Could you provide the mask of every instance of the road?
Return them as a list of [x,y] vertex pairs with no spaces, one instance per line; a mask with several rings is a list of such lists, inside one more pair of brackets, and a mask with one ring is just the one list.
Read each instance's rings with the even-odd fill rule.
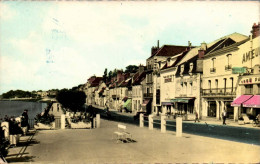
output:
[[[249,144],[260,145],[260,129],[253,128],[237,127],[232,126],[216,125],[209,124],[203,123],[183,122],[183,132],[186,133],[192,134],[209,137],[227,140],[245,143]],[[116,112],[111,112],[112,117],[107,117],[107,116],[104,112],[104,110],[96,109],[97,112],[101,114],[101,118],[106,119],[118,121],[132,124],[139,125],[139,120],[134,120],[132,116],[121,115]],[[176,131],[176,128],[173,126],[177,123],[173,120],[169,120],[165,123],[167,124],[166,129],[170,131]],[[154,128],[160,128],[160,124],[154,124]],[[148,121],[143,124],[147,127],[148,127]],[[160,123],[160,120],[154,120],[154,122],[156,122]]]

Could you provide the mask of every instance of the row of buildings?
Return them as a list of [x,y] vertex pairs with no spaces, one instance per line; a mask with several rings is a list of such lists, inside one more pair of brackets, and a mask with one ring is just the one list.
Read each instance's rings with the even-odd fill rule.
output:
[[221,119],[221,112],[225,109],[230,119],[237,120],[242,113],[254,116],[260,113],[260,41],[259,35],[260,23],[253,25],[250,37],[238,33],[234,33],[223,37],[209,43],[202,42],[200,46],[193,47],[189,41],[188,46],[164,45],[160,47],[158,42],[157,46],[151,48],[151,54],[146,60],[146,66],[140,65],[138,71],[134,73],[125,73],[122,71],[118,71],[116,76],[107,82],[101,77],[92,76],[82,88],[85,92],[87,96],[86,103],[101,106],[107,106],[114,109],[120,110],[126,110],[134,112],[143,111],[154,114],[169,113],[173,113],[185,114],[188,118],[197,112],[200,118],[205,117],[213,117],[217,119]]

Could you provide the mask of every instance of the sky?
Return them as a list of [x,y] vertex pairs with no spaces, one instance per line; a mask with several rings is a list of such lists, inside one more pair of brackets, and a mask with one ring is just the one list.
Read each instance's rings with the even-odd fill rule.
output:
[[39,90],[70,88],[86,83],[88,78],[93,75],[102,76],[106,67],[108,71],[116,69],[122,69],[131,64],[138,65],[146,63],[146,59],[151,55],[151,47],[157,45],[158,39],[161,45],[180,45],[187,46],[189,40],[193,46],[198,46],[203,42],[211,42],[219,38],[232,33],[237,32],[249,36],[253,24],[259,21],[259,1],[235,1],[231,2],[221,1],[145,1],[65,1],[58,2],[52,1],[0,1],[0,94],[13,90],[19,89],[28,91]]

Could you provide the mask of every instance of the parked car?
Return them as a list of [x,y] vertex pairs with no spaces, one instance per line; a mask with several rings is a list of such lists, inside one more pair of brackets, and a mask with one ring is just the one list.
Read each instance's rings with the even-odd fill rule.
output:
[[137,112],[135,116],[134,114],[134,120],[139,120],[140,116],[140,114],[144,114],[144,120],[148,120],[148,118],[149,114],[145,112]]

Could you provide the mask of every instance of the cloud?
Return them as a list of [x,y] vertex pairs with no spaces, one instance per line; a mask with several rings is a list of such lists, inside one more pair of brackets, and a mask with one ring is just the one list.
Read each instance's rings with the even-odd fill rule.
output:
[[0,20],[9,20],[15,17],[16,15],[16,11],[6,4],[7,3],[0,2]]
[[[99,76],[103,74],[105,67],[109,70],[124,68],[128,65],[133,64],[137,65],[146,63],[146,59],[150,56],[151,47],[156,45],[157,40],[160,40],[160,46],[164,44],[187,45],[189,39],[195,46],[204,41],[208,42],[230,33],[237,32],[248,34],[253,23],[259,20],[259,8],[254,6],[259,2],[166,2],[127,2],[123,1],[117,2],[85,2],[55,2],[55,5],[47,5],[48,8],[38,6],[40,12],[30,10],[30,6],[27,8],[29,13],[24,14],[22,9],[15,9],[23,16],[19,17],[14,9],[15,5],[11,7],[5,3],[1,3],[1,20],[10,20],[12,27],[16,22],[11,23],[13,18],[21,18],[35,22],[34,20],[42,20],[41,24],[33,25],[32,24],[24,25],[24,31],[16,31],[16,34],[10,33],[5,39],[1,38],[5,43],[10,44],[1,49],[1,83],[1,88],[6,90],[12,87],[45,89],[71,87],[85,82],[89,76],[95,74]],[[236,7],[230,9],[231,5]],[[46,63],[53,60],[53,62]]]

